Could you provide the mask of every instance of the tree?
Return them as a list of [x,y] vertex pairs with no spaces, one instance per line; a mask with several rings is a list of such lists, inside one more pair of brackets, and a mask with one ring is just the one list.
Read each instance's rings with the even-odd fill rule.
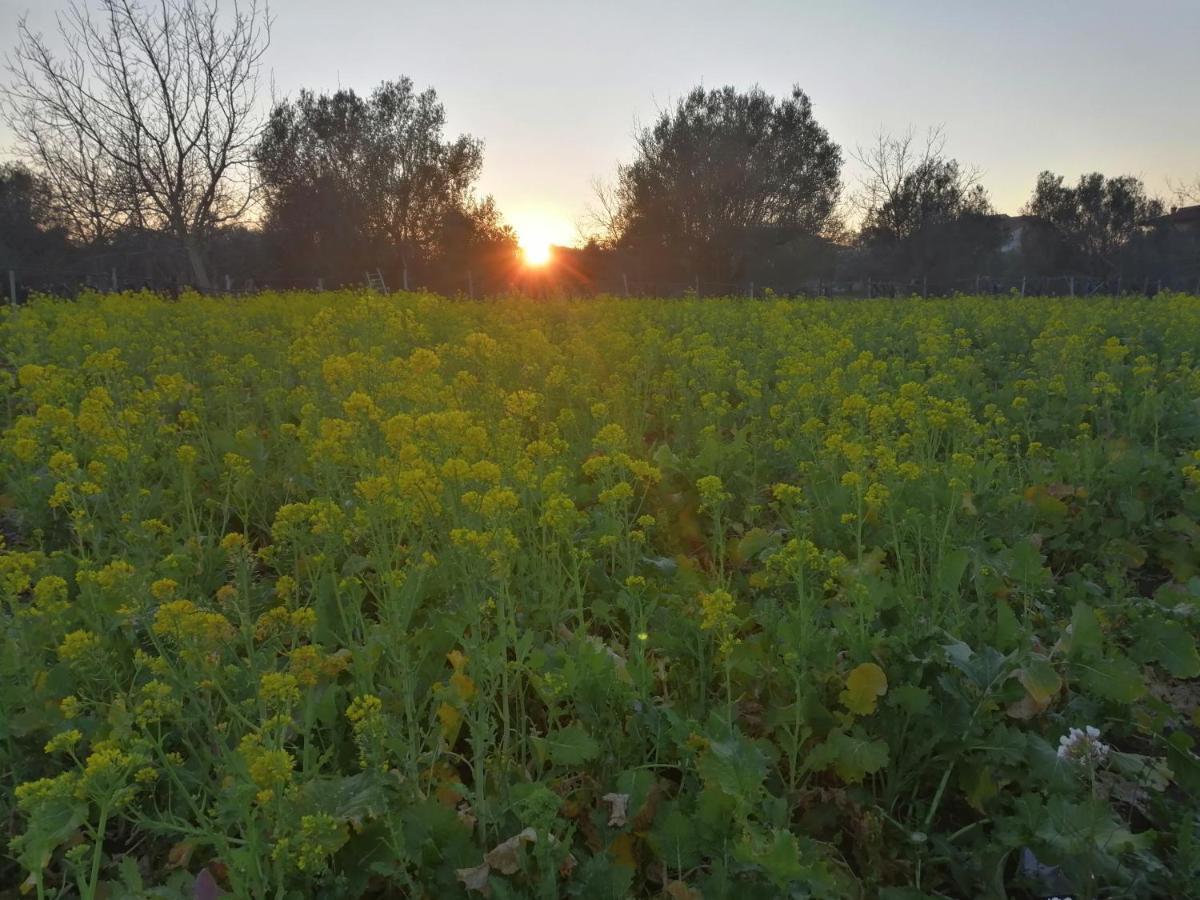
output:
[[1107,274],[1120,270],[1121,254],[1145,221],[1163,214],[1163,203],[1147,195],[1143,183],[1133,175],[1108,178],[1099,173],[1084,174],[1074,187],[1066,185],[1063,177],[1044,170],[1039,176],[1032,197],[1022,211],[1050,222],[1073,255],[1072,262],[1095,274]]
[[428,264],[449,251],[448,242],[459,248],[506,235],[490,199],[476,201],[472,192],[482,169],[483,143],[465,134],[451,140],[444,138],[445,112],[433,89],[417,92],[407,77],[381,84],[366,100],[350,89],[323,96],[303,90],[296,100],[275,105],[254,156],[265,187],[266,229],[286,248],[290,262],[315,266],[328,276],[357,277],[365,269],[395,262],[405,270]]
[[863,215],[862,235],[869,240],[902,241],[912,238],[924,229],[953,222],[967,215],[987,215],[993,212],[986,191],[979,183],[978,170],[962,167],[956,160],[946,158],[944,151],[946,139],[941,127],[928,131],[923,144],[918,144],[911,129],[899,137],[879,133],[874,145],[865,149],[859,146],[853,155],[865,172],[853,201]]
[[70,248],[61,229],[53,227],[49,210],[49,192],[45,184],[26,168],[16,165],[0,165],[0,269],[15,269],[23,275],[25,267],[35,266],[44,271],[52,267],[62,267],[69,258]]
[[840,190],[841,151],[814,118],[810,98],[797,86],[782,102],[756,87],[742,94],[730,86],[708,92],[699,86],[635,137],[635,160],[620,167],[612,196],[600,196],[607,243],[634,251],[656,275],[688,280],[696,273],[725,282],[738,278],[746,260],[739,248],[747,231],[768,229],[791,236],[823,235],[833,223]]
[[1200,204],[1200,176],[1197,176],[1195,180],[1191,183],[1183,182],[1177,183],[1169,182],[1169,185],[1175,197],[1178,204],[1184,206],[1192,204]]
[[921,141],[911,129],[896,137],[881,132],[869,148],[858,147],[853,155],[861,168],[860,185],[851,202],[861,214],[859,241],[867,271],[887,278],[922,279],[925,286],[941,291],[955,289],[963,281],[991,268],[1003,239],[1003,231],[976,170],[946,156],[944,133],[940,127],[929,130]]
[[211,281],[205,258],[206,244],[217,229],[242,217],[256,194],[248,163],[259,129],[255,114],[259,68],[269,41],[270,16],[253,0],[222,17],[215,0],[163,0],[149,7],[141,0],[100,0],[96,14],[76,0],[59,19],[60,52],[21,21],[18,46],[9,62],[10,82],[4,89],[4,113],[27,157],[49,185],[54,213],[84,240],[103,240],[122,227],[170,234],[185,252],[197,287],[208,290]]

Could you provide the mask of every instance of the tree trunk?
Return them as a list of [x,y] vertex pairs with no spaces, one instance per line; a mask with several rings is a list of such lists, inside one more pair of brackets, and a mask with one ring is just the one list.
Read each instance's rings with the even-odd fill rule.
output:
[[207,266],[205,262],[199,245],[195,238],[188,236],[183,241],[194,280],[196,289],[203,293],[209,293],[211,289],[211,282]]

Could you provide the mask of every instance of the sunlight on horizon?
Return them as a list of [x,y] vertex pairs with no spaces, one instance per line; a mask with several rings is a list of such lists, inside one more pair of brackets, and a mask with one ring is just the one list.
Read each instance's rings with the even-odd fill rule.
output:
[[551,260],[553,246],[570,246],[577,242],[573,227],[563,218],[556,214],[540,210],[522,210],[512,214],[509,218],[518,237],[518,241],[525,264],[534,267],[543,266]]

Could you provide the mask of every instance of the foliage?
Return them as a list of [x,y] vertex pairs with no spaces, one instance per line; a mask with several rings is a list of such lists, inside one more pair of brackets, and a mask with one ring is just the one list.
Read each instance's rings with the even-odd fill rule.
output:
[[1139,226],[1164,212],[1161,201],[1148,196],[1141,180],[1133,176],[1106,177],[1099,173],[1083,174],[1075,187],[1064,184],[1064,178],[1045,170],[1040,174],[1032,196],[1025,208],[1026,213],[1039,217],[1052,224],[1074,256],[1074,262],[1102,275],[1116,269],[1120,252],[1134,237]]
[[686,279],[697,273],[726,282],[740,276],[747,241],[761,245],[764,231],[774,244],[823,234],[833,225],[840,188],[841,151],[815,119],[810,99],[798,86],[782,102],[757,88],[741,94],[731,87],[708,91],[698,87],[637,135],[635,160],[621,167],[606,229],[611,243],[637,251],[641,259],[676,269],[668,274]]
[[426,295],[339,294],[163,299],[146,294],[36,301],[1,320],[5,547],[0,555],[0,815],[14,830],[0,880],[41,896],[852,897],[1193,897],[1200,868],[1197,737],[1200,492],[1199,300],[1175,294],[1142,301],[967,298],[853,303],[736,300],[459,303]]
[[285,271],[323,276],[334,282],[362,279],[362,271],[395,261],[414,270],[447,254],[463,272],[474,257],[495,247],[515,254],[515,236],[501,224],[490,198],[477,202],[471,194],[482,170],[483,142],[466,135],[444,139],[445,111],[432,88],[418,92],[409,78],[380,84],[366,99],[347,88],[325,96],[302,91],[297,99],[276,104],[254,156],[266,190],[265,233]]

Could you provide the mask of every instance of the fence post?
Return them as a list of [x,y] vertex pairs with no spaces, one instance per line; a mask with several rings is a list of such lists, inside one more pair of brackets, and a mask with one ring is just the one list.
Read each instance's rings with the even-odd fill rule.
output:
[[1073,275],[1069,276],[1070,296],[1073,298],[1075,295],[1075,280]]
[[12,306],[16,308],[17,302],[15,271],[9,268],[8,273],[10,300]]
[[472,272],[469,268],[467,271],[468,285],[468,291],[470,299],[474,299],[473,278]]
[[755,296],[755,286],[753,281],[751,281],[749,287],[749,296],[752,301]]
[[224,277],[225,285],[225,290],[227,294],[232,293],[232,278],[227,272]]
[[922,282],[922,295],[923,299],[927,298],[927,275],[923,275]]
[[118,291],[118,279],[116,266],[111,269],[111,289],[114,293]]
[[403,291],[408,292],[409,288],[408,271],[406,263],[403,268],[402,277]]
[[1026,297],[1026,277],[1022,275],[1021,284],[1021,297]]
[[630,296],[628,277],[627,279],[627,273],[622,272],[622,278],[625,298]]
[[870,299],[872,298],[872,280],[870,276],[868,276],[867,281],[867,298]]
[[323,277],[317,277],[317,283],[316,288],[318,292],[324,292]]

